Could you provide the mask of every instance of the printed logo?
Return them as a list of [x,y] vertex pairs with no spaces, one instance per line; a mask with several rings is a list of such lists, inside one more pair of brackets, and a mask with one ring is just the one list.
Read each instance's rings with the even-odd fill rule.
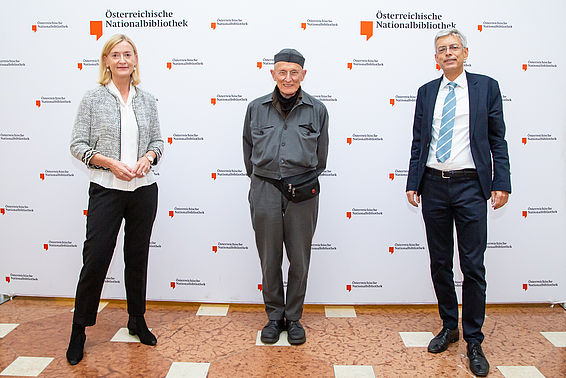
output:
[[71,241],[57,240],[49,240],[48,243],[44,243],[42,248],[46,251],[48,251],[50,247],[51,248],[77,248],[77,244]]
[[88,67],[97,69],[99,66],[99,61],[96,59],[85,59],[87,58],[83,59],[79,62],[77,64],[77,69],[82,71],[83,69]]
[[274,58],[267,58],[263,57],[261,61],[257,61],[256,63],[256,67],[260,70],[265,66],[266,68],[268,67],[273,68],[274,64]]
[[231,19],[233,18],[220,19],[220,18],[215,21],[217,22],[211,22],[211,27],[214,31],[215,30],[220,26],[247,26],[248,24],[247,20],[237,18]]
[[555,136],[549,133],[542,133],[532,134],[530,133],[526,135],[528,136],[522,138],[521,140],[523,145],[527,145],[528,141],[535,142],[556,142],[558,138]]
[[142,11],[138,10],[134,11],[115,11],[108,9],[105,13],[105,19],[104,26],[102,20],[96,20],[90,21],[90,35],[95,36],[98,41],[103,34],[103,27],[110,28],[133,28],[137,29],[144,28],[188,28],[188,21],[185,19],[174,19],[174,12],[165,10],[159,11]]
[[114,277],[109,276],[105,278],[105,284],[120,284],[120,280],[119,280]]
[[6,282],[10,283],[12,281],[40,281],[37,277],[32,274],[26,273],[10,273],[6,278]]
[[536,69],[540,68],[544,69],[549,68],[557,68],[557,64],[556,64],[549,60],[544,60],[540,59],[542,60],[528,60],[527,64],[522,64],[522,70],[526,72],[529,69]]
[[481,32],[485,29],[487,30],[492,29],[511,29],[513,26],[507,22],[503,21],[483,21],[483,23],[477,25],[477,29],[480,33]]
[[162,245],[154,241],[150,241],[149,249],[150,248],[154,249],[157,248],[162,248]]
[[36,100],[35,104],[39,109],[42,105],[49,104],[49,105],[56,104],[69,104],[72,102],[63,96],[41,96],[40,100]]
[[394,106],[398,103],[415,103],[416,101],[416,96],[412,95],[395,95],[394,98],[390,98],[388,103],[392,106]]
[[523,290],[526,291],[528,290],[528,285],[529,284],[525,283],[521,286],[523,286]]
[[355,289],[379,289],[383,288],[383,285],[376,281],[353,281],[349,284],[346,284],[346,289],[349,293],[350,292]]
[[549,279],[539,279],[537,280],[528,280],[527,283],[523,283],[523,289],[525,292],[528,288],[543,287],[558,287],[559,283]]
[[487,248],[490,249],[510,249],[514,247],[508,242],[500,241],[496,241],[494,242],[487,242]]
[[103,30],[103,26],[102,21],[98,20],[99,21],[90,21],[90,35],[92,36],[96,36],[96,40],[98,41],[102,35],[103,33],[102,28]]
[[325,170],[320,174],[320,176],[325,177],[337,177],[337,173],[331,170],[327,170],[329,169]]
[[544,215],[557,214],[559,210],[556,210],[551,207],[531,207],[529,206],[527,210],[523,210],[522,212],[522,216],[526,219],[528,215]]
[[166,67],[169,71],[170,70],[174,67],[191,66],[203,66],[204,62],[197,58],[174,58],[166,62]]
[[395,169],[394,171],[389,173],[388,175],[388,179],[391,181],[393,181],[397,178],[402,177],[408,177],[408,170],[406,169]]
[[68,25],[61,21],[39,21],[35,24],[32,24],[32,30],[35,34],[40,28],[43,31],[49,30],[68,29],[69,27]]
[[9,283],[10,283],[11,280],[9,276],[6,276],[5,279],[6,282]]
[[[445,29],[456,28],[456,23],[443,20],[444,15],[433,12],[426,13],[422,12],[390,13],[379,10],[376,14],[375,29],[379,30],[386,29],[399,29],[436,30],[441,30]],[[373,36],[374,30],[374,26],[372,21],[360,21],[360,35],[365,36],[367,41]]]
[[6,205],[1,209],[1,213],[4,214],[8,212],[18,212],[27,213],[32,212],[35,210],[34,209],[26,205]]
[[224,177],[240,177],[247,176],[247,174],[241,169],[217,169],[216,172],[212,172],[211,175],[212,180],[214,180],[214,182],[217,178]]
[[205,282],[199,279],[195,278],[176,278],[175,281],[171,281],[170,283],[170,287],[174,289],[178,286],[206,286]]
[[44,173],[39,173],[39,178],[43,181],[44,181],[46,177],[75,177],[74,173],[70,172],[67,170],[45,170]]
[[320,94],[312,96],[322,102],[336,102],[339,100],[332,96],[334,95],[326,94]]
[[405,252],[420,252],[425,251],[425,246],[424,246],[419,243],[405,242],[401,242],[397,243],[397,242],[393,245],[388,247],[388,253],[392,254],[396,253]]
[[205,138],[197,133],[193,132],[188,132],[186,133],[174,133],[172,137],[168,137],[167,139],[167,143],[171,145],[172,145],[173,141],[183,142],[196,141],[204,141]]
[[307,21],[305,22],[301,22],[301,29],[306,30],[307,26],[310,27],[337,27],[338,23],[332,20],[328,19],[307,19]]
[[199,208],[200,207],[174,207],[174,210],[170,210],[168,215],[172,218],[176,215],[204,215],[205,211],[204,210]]
[[83,215],[86,216],[88,215],[88,210],[83,210]]
[[217,96],[212,98],[211,99],[211,104],[214,105],[221,102],[247,102],[248,100],[247,98],[239,94],[217,94]]
[[331,243],[326,242],[324,243],[312,243],[311,246],[311,250],[324,251],[336,251],[337,249],[337,247]]
[[257,284],[257,289],[260,291],[262,291],[263,287],[262,288],[262,284]]
[[349,137],[346,138],[346,142],[350,145],[355,141],[364,142],[382,142],[384,139],[377,134],[371,133],[356,133]]
[[214,244],[211,249],[215,254],[220,250],[221,251],[229,252],[230,251],[247,250],[250,248],[249,247],[243,243],[237,242],[217,242],[215,246]]
[[378,210],[374,208],[352,208],[352,211],[347,211],[345,216],[349,219],[356,216],[382,216],[383,212]]
[[384,63],[379,61],[377,58],[367,58],[363,59],[357,58],[350,61],[352,62],[347,62],[347,68],[351,71],[354,67],[358,68],[360,68],[371,67],[369,68],[383,67]]
[[26,65],[24,62],[19,59],[0,59],[0,67],[25,67]]

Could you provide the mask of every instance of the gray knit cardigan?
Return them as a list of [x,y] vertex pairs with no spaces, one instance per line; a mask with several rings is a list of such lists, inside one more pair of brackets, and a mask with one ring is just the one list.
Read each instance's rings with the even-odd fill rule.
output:
[[[96,88],[87,92],[80,103],[72,132],[70,147],[71,154],[91,168],[100,169],[104,168],[90,164],[91,158],[97,153],[117,160],[121,159],[121,123],[119,99],[110,92],[106,86],[101,85]],[[154,151],[157,157],[152,164],[156,165],[162,155],[164,143],[161,136],[155,97],[137,87],[132,103],[139,130],[138,139],[138,160],[148,151]]]

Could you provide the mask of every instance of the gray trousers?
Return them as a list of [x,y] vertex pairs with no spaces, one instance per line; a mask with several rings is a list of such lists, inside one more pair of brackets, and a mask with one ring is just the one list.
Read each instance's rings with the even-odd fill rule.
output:
[[[319,196],[302,202],[296,203],[287,200],[275,186],[252,174],[249,196],[252,223],[255,233],[256,243],[260,259],[262,271],[262,290],[266,313],[269,320],[282,320],[285,316],[288,320],[295,321],[301,319],[307,283],[309,265],[310,261],[312,239],[315,231],[318,213]],[[283,244],[290,264],[288,274],[287,294],[285,301],[282,271]]]

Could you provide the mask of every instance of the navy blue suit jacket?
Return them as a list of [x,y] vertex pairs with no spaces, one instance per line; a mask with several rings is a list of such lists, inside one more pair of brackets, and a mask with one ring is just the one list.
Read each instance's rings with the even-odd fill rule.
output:
[[[510,169],[507,144],[505,140],[505,125],[503,117],[501,93],[497,81],[485,75],[466,73],[469,97],[469,130],[471,154],[477,170],[482,192],[487,201],[491,196],[491,191],[502,191],[511,192]],[[413,127],[413,137],[406,190],[414,190],[420,195],[424,172],[429,153],[431,138],[434,109],[442,77],[441,77],[426,84],[419,88],[416,103]]]

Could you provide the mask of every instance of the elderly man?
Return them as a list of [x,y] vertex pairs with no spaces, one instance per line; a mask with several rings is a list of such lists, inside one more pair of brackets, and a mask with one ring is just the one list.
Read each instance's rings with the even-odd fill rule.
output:
[[[244,161],[247,173],[251,180],[249,195],[252,222],[262,269],[262,290],[268,322],[261,332],[261,340],[265,343],[276,343],[282,330],[287,330],[289,343],[297,345],[306,342],[306,335],[300,321],[303,309],[311,251],[311,244],[317,221],[319,184],[318,177],[326,167],[328,144],[328,114],[324,105],[301,89],[301,84],[307,72],[303,69],[305,58],[295,49],[284,49],[275,55],[275,64],[271,74],[276,84],[274,91],[251,102],[248,106],[244,122],[243,139]],[[282,272],[283,244],[289,261],[287,289],[285,299]]]
[[439,32],[435,37],[436,61],[445,75],[420,87],[418,91],[413,129],[413,137],[406,192],[409,203],[417,207],[422,194],[422,211],[426,231],[432,278],[443,326],[439,334],[431,340],[427,350],[432,353],[441,353],[459,339],[458,324],[458,304],[453,278],[454,224],[457,232],[460,267],[464,277],[462,288],[462,318],[463,336],[467,343],[467,352],[471,371],[478,376],[486,376],[489,371],[489,364],[481,348],[484,336],[481,330],[485,316],[486,287],[484,257],[487,241],[487,200],[491,198],[492,209],[497,209],[505,205],[511,191],[509,162],[502,108],[502,99],[497,81],[486,76],[464,72],[463,65],[469,54],[465,38],[456,28]]

